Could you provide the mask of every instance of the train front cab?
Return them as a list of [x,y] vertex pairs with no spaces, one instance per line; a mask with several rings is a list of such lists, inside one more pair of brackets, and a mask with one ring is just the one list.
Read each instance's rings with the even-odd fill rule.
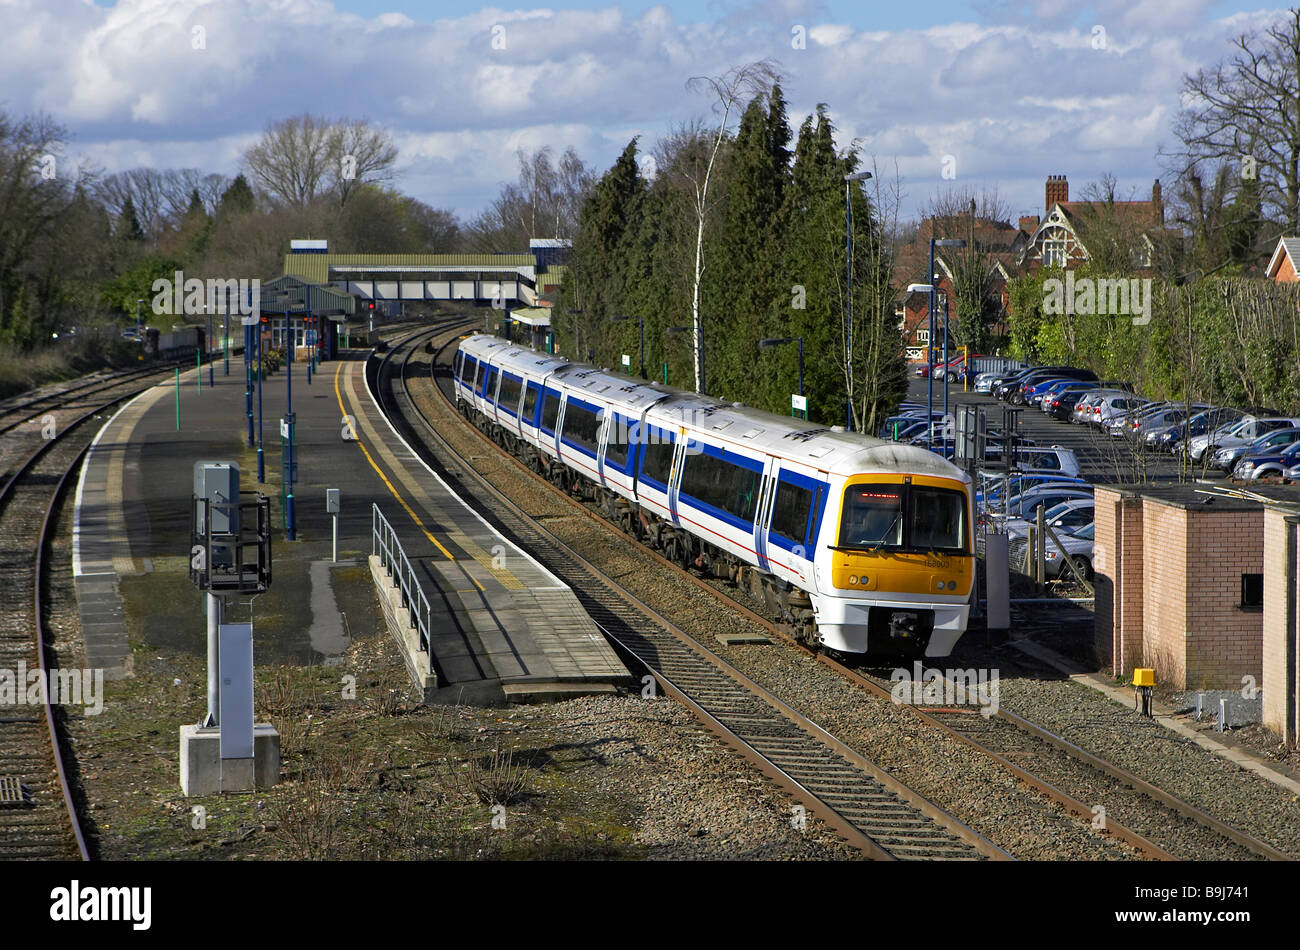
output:
[[846,479],[830,545],[830,584],[820,605],[818,625],[825,647],[846,652],[901,656],[947,656],[966,628],[974,567],[969,491],[956,479],[920,475],[862,474]]

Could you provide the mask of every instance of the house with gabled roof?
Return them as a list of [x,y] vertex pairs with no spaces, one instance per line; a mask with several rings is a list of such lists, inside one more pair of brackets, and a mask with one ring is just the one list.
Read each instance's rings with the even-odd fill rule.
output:
[[1300,237],[1281,237],[1274,252],[1269,261],[1265,274],[1267,278],[1277,283],[1290,283],[1300,281]]
[[1051,266],[1071,270],[1083,265],[1092,256],[1088,248],[1089,231],[1101,216],[1123,232],[1137,236],[1139,251],[1133,265],[1138,271],[1154,267],[1157,238],[1165,232],[1163,199],[1160,181],[1154,180],[1150,201],[1070,201],[1068,178],[1064,175],[1049,175],[1045,188],[1045,213],[1042,219],[1034,217],[1020,218],[1021,228],[1030,232],[1020,251],[1017,263],[1024,273]]

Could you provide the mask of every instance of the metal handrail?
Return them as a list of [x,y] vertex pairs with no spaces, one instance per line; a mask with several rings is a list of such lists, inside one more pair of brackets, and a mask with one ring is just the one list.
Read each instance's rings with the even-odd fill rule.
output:
[[388,577],[396,577],[396,585],[400,591],[403,607],[407,608],[410,626],[418,631],[420,645],[427,653],[429,664],[428,673],[434,674],[433,655],[431,644],[431,610],[429,601],[424,592],[396,533],[376,503],[372,503],[372,555],[379,556]]

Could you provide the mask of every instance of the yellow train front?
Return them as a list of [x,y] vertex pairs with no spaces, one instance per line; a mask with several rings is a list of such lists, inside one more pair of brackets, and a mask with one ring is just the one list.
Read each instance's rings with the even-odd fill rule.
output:
[[817,547],[816,591],[812,596],[819,639],[825,648],[848,654],[947,657],[967,626],[974,567],[970,478],[954,466],[926,450],[892,447],[890,464],[832,477],[834,517],[824,518]]

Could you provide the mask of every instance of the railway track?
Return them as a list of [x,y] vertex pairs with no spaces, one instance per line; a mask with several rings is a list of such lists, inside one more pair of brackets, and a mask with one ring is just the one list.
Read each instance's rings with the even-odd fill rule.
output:
[[420,426],[419,436],[451,481],[458,482],[525,548],[572,587],[595,622],[626,656],[644,666],[668,693],[681,701],[712,731],[868,857],[889,860],[1006,860],[1010,855],[902,783],[743,674],[597,568],[528,515],[479,473],[443,438],[410,397],[406,384],[416,340],[440,331],[419,331],[393,346],[382,358],[375,381],[380,402],[395,424],[415,435],[412,422]]
[[[969,706],[944,708],[904,704],[921,722],[978,751],[1012,773],[1020,781],[1085,822],[1133,847],[1139,853],[1154,860],[1203,859],[1244,859],[1291,860],[1291,856],[1172,795],[1133,774],[1003,709],[992,717],[981,716]],[[751,609],[717,583],[702,579],[649,548],[641,547],[665,569],[703,589],[793,648],[812,654],[783,629]],[[889,683],[865,674],[824,654],[815,654],[817,661],[879,698],[892,701]],[[564,495],[573,507],[622,537],[627,537],[594,507]],[[515,460],[519,470],[550,486],[550,482]],[[435,390],[450,403],[446,391],[433,380]]]
[[[46,552],[62,496],[95,434],[94,418],[147,387],[110,397],[62,425],[50,440],[43,440],[15,469],[0,489],[0,577],[15,580],[0,586],[0,668],[13,674],[22,669],[40,672],[43,682],[49,683],[53,655],[48,636],[43,602],[48,564]],[[0,859],[90,859],[67,774],[54,701],[49,690],[40,689],[36,696],[22,683],[21,701],[0,708]]]
[[38,420],[45,414],[56,411],[64,412],[77,408],[88,397],[149,376],[160,374],[156,366],[143,369],[134,369],[87,380],[78,385],[17,402],[0,406],[0,436],[25,424]]

